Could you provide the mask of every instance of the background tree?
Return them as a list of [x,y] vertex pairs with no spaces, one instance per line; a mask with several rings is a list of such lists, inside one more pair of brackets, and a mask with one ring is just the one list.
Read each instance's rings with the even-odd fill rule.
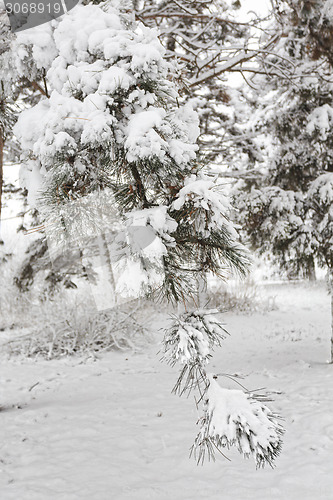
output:
[[15,103],[13,97],[13,83],[10,72],[5,73],[4,69],[7,65],[9,61],[7,55],[12,37],[9,28],[9,24],[4,12],[0,12],[0,57],[2,69],[0,73],[0,242],[2,242],[1,237],[1,214],[3,186],[3,169],[5,150],[5,142],[9,139],[16,117]]
[[[248,82],[248,75],[269,71],[280,74],[278,64],[262,66],[263,55],[273,50],[283,31],[265,29],[269,15],[258,17],[253,13],[246,14],[246,3],[243,10],[241,2],[188,0],[162,2],[150,1],[136,2],[136,17],[146,25],[158,27],[159,37],[167,51],[166,56],[178,61],[182,84],[182,99],[194,99],[200,119],[200,135],[198,141],[201,153],[206,155],[207,160],[219,170],[228,170],[230,175],[234,170],[244,170],[245,165],[261,156],[254,139],[254,133],[246,128],[250,98],[247,85],[240,89],[240,82],[244,80]],[[238,84],[235,85],[234,75],[238,75]]]
[[292,276],[315,277],[315,264],[326,269],[330,277],[332,273],[332,190],[333,172],[332,168],[333,148],[332,122],[333,118],[332,67],[331,41],[333,34],[333,20],[329,1],[313,1],[305,2],[292,1],[276,3],[277,20],[285,25],[286,36],[279,48],[283,57],[295,66],[294,77],[283,81],[275,78],[265,78],[262,86],[265,90],[257,120],[257,128],[270,138],[269,144],[270,150],[267,155],[265,164],[258,165],[258,176],[241,183],[246,192],[239,194],[239,207],[243,226],[253,246],[263,253],[270,253],[275,261]]

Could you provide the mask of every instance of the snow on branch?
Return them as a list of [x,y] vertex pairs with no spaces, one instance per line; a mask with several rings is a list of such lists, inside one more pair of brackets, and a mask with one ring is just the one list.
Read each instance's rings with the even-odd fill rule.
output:
[[[236,14],[237,7],[228,7],[225,3],[212,5],[211,2],[188,2],[171,0],[162,4],[152,4],[136,11],[136,18],[145,25],[158,27],[161,41],[166,47],[168,57],[175,57],[188,63],[187,70],[191,68],[189,76],[189,87],[195,87],[203,83],[208,83],[223,74],[232,71],[242,72],[245,68],[248,61],[257,63],[260,56],[266,53],[267,49],[275,47],[283,33],[279,26],[278,33],[267,23],[272,14],[268,14],[268,19],[264,16],[251,16],[247,19],[238,20],[240,16]],[[255,64],[259,71],[262,65]]]
[[170,329],[166,331],[163,343],[165,352],[163,359],[175,366],[178,360],[183,366],[177,382],[172,392],[182,394],[187,391],[189,392],[200,385],[205,376],[204,367],[209,361],[212,352],[215,346],[221,346],[222,341],[228,333],[215,316],[219,312],[216,310],[200,310],[193,312],[187,312],[175,319]]
[[308,118],[308,123],[306,127],[307,133],[312,134],[316,130],[318,130],[320,134],[320,140],[327,140],[327,135],[332,127],[333,119],[333,107],[327,103],[314,109],[310,114]]
[[276,414],[272,413],[264,403],[265,398],[239,390],[223,389],[217,382],[215,376],[209,374],[205,396],[203,417],[199,420],[201,427],[191,451],[199,463],[203,463],[207,453],[209,459],[215,460],[215,452],[217,451],[223,454],[221,448],[236,446],[239,452],[243,454],[245,458],[254,457],[258,468],[268,464],[273,467],[273,461],[280,453],[282,442],[283,429]]
[[254,457],[258,468],[268,464],[273,467],[274,460],[279,454],[281,449],[284,430],[279,421],[280,417],[271,411],[266,405],[269,400],[267,396],[254,394],[246,390],[234,390],[223,388],[216,381],[217,376],[207,373],[206,368],[215,346],[220,346],[227,333],[215,316],[216,310],[200,310],[195,312],[185,313],[175,320],[171,327],[166,333],[164,340],[164,347],[165,353],[163,359],[174,365],[179,361],[183,366],[173,392],[182,395],[185,391],[189,395],[192,390],[198,390],[200,398],[196,402],[197,406],[201,403],[203,407],[203,415],[199,420],[200,430],[191,449],[191,453],[199,463],[203,463],[206,458],[215,460],[216,450],[224,456],[222,449],[235,446],[245,458]]
[[166,350],[170,352],[167,357],[174,362],[179,361],[182,363],[205,363],[210,356],[211,351],[216,345],[220,346],[227,333],[225,330],[213,315],[219,312],[216,310],[200,310],[193,312],[185,313],[175,320],[171,328],[167,333],[164,339]]

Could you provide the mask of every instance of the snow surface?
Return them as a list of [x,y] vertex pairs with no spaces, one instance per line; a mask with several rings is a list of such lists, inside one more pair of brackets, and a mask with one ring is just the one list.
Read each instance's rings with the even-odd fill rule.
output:
[[[256,470],[253,460],[245,460],[235,451],[225,451],[231,462],[219,456],[217,462],[198,467],[187,453],[198,431],[195,423],[198,417],[193,399],[179,398],[169,394],[177,376],[177,369],[159,362],[158,343],[151,343],[142,353],[115,352],[104,355],[96,361],[79,358],[70,358],[51,361],[1,358],[0,385],[1,419],[0,434],[0,500],[112,500],[174,499],[179,500],[296,500],[333,499],[332,479],[333,427],[333,366],[326,363],[329,353],[330,317],[329,298],[323,285],[265,285],[265,295],[275,298],[278,309],[265,314],[257,312],[250,316],[230,312],[223,315],[223,321],[230,334],[216,353],[208,369],[215,374],[229,373],[251,390],[265,387],[273,392],[274,402],[268,405],[284,416],[286,432],[281,456],[277,460],[275,469]],[[219,385],[235,389],[239,386],[219,375]],[[158,312],[155,319],[156,328],[166,324],[165,313]],[[0,339],[8,336],[10,332],[0,332]],[[162,338],[162,332],[156,332],[156,342]]]

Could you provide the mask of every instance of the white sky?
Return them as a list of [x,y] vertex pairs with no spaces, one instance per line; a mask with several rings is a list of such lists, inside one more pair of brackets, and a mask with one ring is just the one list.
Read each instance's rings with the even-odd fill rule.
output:
[[240,8],[240,13],[245,13],[245,17],[249,11],[253,11],[259,15],[264,15],[269,11],[270,7],[270,1],[268,0],[240,0],[242,5],[241,10]]

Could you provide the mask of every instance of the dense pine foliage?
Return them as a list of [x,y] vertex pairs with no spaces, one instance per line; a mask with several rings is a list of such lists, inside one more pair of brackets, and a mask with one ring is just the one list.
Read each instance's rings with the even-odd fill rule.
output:
[[192,450],[199,460],[234,444],[244,456],[254,455],[257,465],[272,464],[281,447],[282,430],[277,416],[267,408],[265,396],[222,388],[206,367],[214,348],[221,345],[226,332],[212,312],[199,309],[198,298],[209,273],[227,280],[233,272],[245,276],[251,263],[246,247],[268,257],[293,276],[314,278],[317,265],[326,269],[332,280],[333,216],[333,98],[332,75],[333,5],[331,0],[272,0],[270,11],[261,16],[246,11],[245,3],[220,0],[111,1],[85,1],[64,16],[13,36],[4,13],[1,18],[0,73],[0,207],[3,183],[2,162],[21,161],[21,183],[31,211],[24,223],[41,236],[32,243],[15,279],[21,291],[29,288],[40,270],[49,269],[47,279],[71,287],[70,274],[89,279],[93,287],[98,279],[93,270],[97,255],[101,257],[106,287],[112,288],[113,300],[105,293],[104,302],[113,307],[142,294],[178,304],[179,312],[164,339],[165,358],[173,365],[179,362],[182,368],[174,391],[181,394],[197,390],[202,408],[200,430]]

